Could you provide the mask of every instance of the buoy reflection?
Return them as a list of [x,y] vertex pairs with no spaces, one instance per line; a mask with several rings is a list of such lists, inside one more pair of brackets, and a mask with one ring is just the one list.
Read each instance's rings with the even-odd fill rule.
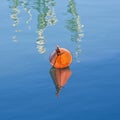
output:
[[55,86],[56,90],[56,96],[58,96],[59,95],[61,90],[66,84],[72,74],[72,72],[69,67],[65,68],[55,68],[53,66],[50,70],[50,74]]

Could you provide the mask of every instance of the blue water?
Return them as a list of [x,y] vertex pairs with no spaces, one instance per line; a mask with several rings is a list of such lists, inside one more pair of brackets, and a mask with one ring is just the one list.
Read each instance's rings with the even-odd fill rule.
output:
[[[120,120],[120,48],[120,13],[119,15],[120,7],[120,0],[113,1],[103,0],[105,1],[87,0],[66,0],[62,1],[54,0],[1,0],[0,3],[0,120]],[[49,56],[56,47],[56,44],[71,51],[73,58],[72,64],[69,66],[72,74],[64,87],[58,96],[56,96],[56,88],[50,74],[51,66],[49,62]]]

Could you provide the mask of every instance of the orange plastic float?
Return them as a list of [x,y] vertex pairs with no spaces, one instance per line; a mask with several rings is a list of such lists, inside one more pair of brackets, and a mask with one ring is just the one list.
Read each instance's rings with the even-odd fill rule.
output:
[[68,50],[64,48],[59,48],[61,47],[57,46],[56,50],[51,53],[50,58],[50,62],[53,67],[58,68],[64,68],[70,66],[70,65],[72,62],[72,56],[70,52],[69,50],[68,52]]

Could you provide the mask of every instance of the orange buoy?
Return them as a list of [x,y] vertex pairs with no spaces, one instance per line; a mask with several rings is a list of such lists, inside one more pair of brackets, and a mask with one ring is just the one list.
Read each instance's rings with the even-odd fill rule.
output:
[[63,68],[67,67],[71,64],[72,60],[72,56],[69,50],[65,49],[66,48],[61,48],[58,46],[57,46],[56,50],[51,53],[50,58],[50,62],[53,67],[58,68]]

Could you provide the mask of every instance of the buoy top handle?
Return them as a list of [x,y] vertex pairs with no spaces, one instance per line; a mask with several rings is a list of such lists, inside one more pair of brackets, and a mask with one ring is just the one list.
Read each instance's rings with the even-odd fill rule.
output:
[[60,48],[58,44],[56,47],[56,51],[57,55],[60,55]]

